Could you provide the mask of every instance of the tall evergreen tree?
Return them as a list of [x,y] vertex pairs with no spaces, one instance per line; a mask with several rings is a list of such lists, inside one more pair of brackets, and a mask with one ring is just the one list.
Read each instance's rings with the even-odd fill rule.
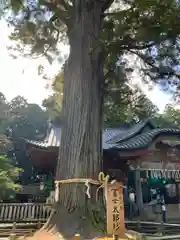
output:
[[[96,178],[102,168],[102,156],[101,137],[102,125],[104,88],[111,79],[110,75],[116,67],[117,60],[123,58],[124,54],[136,55],[143,62],[142,71],[145,77],[149,76],[156,81],[160,78],[165,77],[168,82],[174,84],[180,83],[173,76],[179,77],[174,68],[178,63],[180,23],[178,20],[180,15],[180,7],[178,1],[156,0],[151,1],[137,0],[132,1],[126,0],[68,0],[48,1],[44,0],[30,1],[22,1],[12,0],[11,4],[14,14],[10,20],[14,28],[11,39],[17,41],[17,48],[26,55],[37,56],[43,53],[51,62],[54,56],[59,56],[58,43],[67,37],[70,48],[70,53],[64,69],[64,91],[63,114],[63,131],[56,176],[57,180],[71,178]],[[87,229],[84,223],[86,219],[82,217],[82,210],[85,206],[88,210],[93,204],[97,205],[93,198],[89,201],[92,204],[87,204],[83,184],[64,184],[61,188],[60,200],[58,206],[58,210],[52,221],[59,231],[67,230],[70,234],[70,227],[72,232],[78,229]],[[104,65],[106,61],[107,71],[104,77]],[[126,64],[120,67],[128,70]],[[92,211],[86,211],[86,213],[95,213]]]

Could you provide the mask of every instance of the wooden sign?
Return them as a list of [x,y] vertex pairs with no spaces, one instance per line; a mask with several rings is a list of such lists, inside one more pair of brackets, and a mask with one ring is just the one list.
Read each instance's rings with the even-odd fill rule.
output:
[[116,182],[112,184],[108,184],[107,204],[107,233],[109,234],[113,234],[121,236],[125,235],[125,231],[124,214],[124,208],[123,189],[122,184]]

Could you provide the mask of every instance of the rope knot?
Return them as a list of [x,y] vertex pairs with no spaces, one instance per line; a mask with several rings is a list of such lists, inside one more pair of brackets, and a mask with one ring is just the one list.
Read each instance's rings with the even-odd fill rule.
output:
[[104,195],[106,203],[107,201],[107,194],[108,184],[110,177],[109,175],[104,176],[106,175],[102,172],[100,172],[98,176],[98,179],[101,185],[98,187],[96,194],[96,200],[98,200],[98,194],[100,189],[103,188],[104,188]]

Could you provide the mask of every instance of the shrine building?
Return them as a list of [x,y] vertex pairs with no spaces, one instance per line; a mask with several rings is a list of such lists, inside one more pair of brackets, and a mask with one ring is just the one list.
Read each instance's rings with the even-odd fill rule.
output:
[[[179,202],[180,197],[180,129],[176,128],[157,128],[149,119],[130,126],[125,125],[118,128],[105,129],[102,136],[103,156],[103,171],[108,174],[113,178],[126,182],[128,177],[128,184],[132,186],[136,191],[138,204],[140,205],[149,200],[149,189],[152,185],[163,181],[167,187],[166,192],[168,201]],[[51,175],[54,179],[58,155],[59,147],[61,143],[61,134],[62,132],[60,127],[50,126],[47,132],[46,138],[42,141],[33,141],[26,139],[27,152],[33,166],[33,175],[36,176]],[[147,192],[146,195],[143,191]]]

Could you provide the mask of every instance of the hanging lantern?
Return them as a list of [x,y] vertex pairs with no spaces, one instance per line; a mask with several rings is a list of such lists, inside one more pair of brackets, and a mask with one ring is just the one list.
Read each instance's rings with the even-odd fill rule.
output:
[[42,181],[40,184],[40,189],[41,191],[44,190],[44,183]]

